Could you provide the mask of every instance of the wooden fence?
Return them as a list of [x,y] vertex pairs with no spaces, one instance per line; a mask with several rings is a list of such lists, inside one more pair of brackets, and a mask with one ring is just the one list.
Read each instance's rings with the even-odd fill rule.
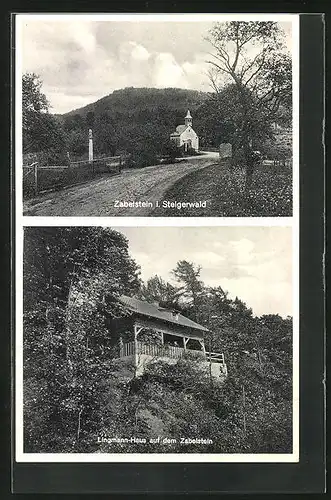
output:
[[92,161],[84,160],[75,162],[71,162],[67,165],[55,165],[43,166],[35,162],[30,165],[23,166],[23,197],[26,198],[36,196],[40,193],[51,190],[60,189],[66,186],[72,186],[92,179],[99,174],[103,174],[116,175],[121,173],[123,160],[121,156],[112,156],[114,157],[98,158]]

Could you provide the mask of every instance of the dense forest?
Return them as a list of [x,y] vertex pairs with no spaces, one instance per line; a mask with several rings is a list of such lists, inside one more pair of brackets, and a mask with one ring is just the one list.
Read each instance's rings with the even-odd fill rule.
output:
[[[129,255],[128,242],[119,231],[95,227],[29,227],[24,232],[24,452],[151,452],[290,453],[292,447],[292,318],[275,315],[254,316],[251,309],[238,298],[231,299],[220,283],[218,287],[207,287],[201,279],[199,265],[183,260],[179,261],[173,271],[173,285],[156,275],[145,283],[141,282],[139,266]],[[175,307],[210,330],[205,342],[211,351],[224,352],[229,374],[224,384],[204,376],[197,361],[181,359],[173,367],[159,361],[152,364],[142,377],[135,379],[124,373],[109,342],[110,331],[107,326],[109,319],[128,314],[117,299],[122,293],[151,301],[156,299],[163,305]],[[102,436],[109,437],[147,439],[147,443],[97,443]],[[180,437],[209,439],[209,443],[181,444]],[[148,441],[159,437],[172,439],[170,443],[162,445]]]

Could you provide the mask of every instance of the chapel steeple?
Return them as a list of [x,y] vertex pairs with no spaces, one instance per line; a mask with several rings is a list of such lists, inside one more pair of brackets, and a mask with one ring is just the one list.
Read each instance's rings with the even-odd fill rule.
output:
[[192,126],[192,117],[189,110],[188,109],[185,119],[185,125],[187,126],[191,125],[189,126]]

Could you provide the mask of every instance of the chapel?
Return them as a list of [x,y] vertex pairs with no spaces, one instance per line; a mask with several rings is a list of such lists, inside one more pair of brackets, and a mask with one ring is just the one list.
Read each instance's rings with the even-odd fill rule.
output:
[[179,125],[176,127],[176,131],[170,135],[170,140],[172,141],[179,147],[183,146],[185,152],[191,149],[198,151],[199,147],[199,140],[198,136],[192,127],[192,117],[190,112],[188,109],[185,119],[185,124]]

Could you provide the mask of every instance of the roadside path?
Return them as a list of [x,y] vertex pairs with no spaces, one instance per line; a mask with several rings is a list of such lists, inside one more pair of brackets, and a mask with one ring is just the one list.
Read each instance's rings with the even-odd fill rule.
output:
[[[140,169],[128,169],[123,171],[121,175],[114,177],[103,177],[81,185],[67,188],[57,192],[47,193],[36,198],[24,202],[24,215],[29,216],[140,216],[149,216],[153,211],[157,202],[161,202],[164,194],[174,183],[187,174],[207,167],[217,161],[218,153],[205,151],[204,155],[187,158],[187,161],[174,164],[152,166]],[[123,204],[135,202],[144,206],[123,206]]]

